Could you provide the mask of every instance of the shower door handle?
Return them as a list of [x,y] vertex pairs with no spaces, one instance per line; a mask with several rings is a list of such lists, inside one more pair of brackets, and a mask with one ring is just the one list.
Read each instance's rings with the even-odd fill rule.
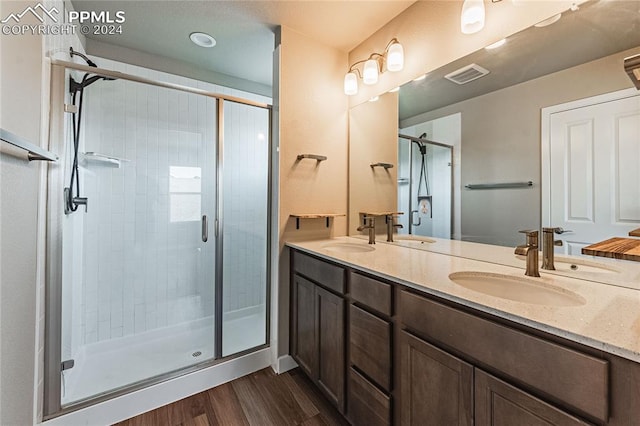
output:
[[202,240],[203,242],[207,242],[208,240],[208,219],[206,215],[204,215],[203,214],[201,223],[202,225]]
[[420,226],[421,224],[421,218],[418,214],[417,220],[418,219],[417,223],[415,222],[415,218],[414,214],[419,213],[419,211],[417,210],[412,210],[411,212],[411,216],[412,226]]

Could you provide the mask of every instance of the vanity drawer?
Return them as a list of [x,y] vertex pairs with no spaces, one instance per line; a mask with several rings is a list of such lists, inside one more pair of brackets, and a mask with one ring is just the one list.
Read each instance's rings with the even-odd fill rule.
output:
[[488,367],[501,372],[518,382],[538,391],[554,400],[600,420],[607,421],[609,412],[609,363],[605,360],[599,359],[525,333],[464,312],[406,291],[400,291],[399,309],[402,323],[419,334],[467,356]]
[[351,304],[350,309],[350,362],[385,390],[389,391],[391,386],[391,324]]
[[302,253],[294,250],[292,252],[293,270],[297,273],[306,277],[332,290],[341,294],[345,294],[345,270],[340,267]]
[[381,426],[391,424],[391,403],[390,398],[370,383],[361,375],[351,368],[349,373],[348,417],[352,425]]
[[351,273],[350,295],[352,299],[390,317],[392,313],[392,286],[390,285],[357,273]]

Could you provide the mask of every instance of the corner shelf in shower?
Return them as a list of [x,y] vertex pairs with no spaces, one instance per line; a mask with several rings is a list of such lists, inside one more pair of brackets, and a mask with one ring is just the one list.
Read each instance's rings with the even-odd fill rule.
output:
[[129,162],[130,160],[107,155],[101,154],[94,152],[86,152],[82,154],[83,160],[87,165],[92,164],[100,165],[105,167],[120,168],[121,166],[122,162]]
[[326,219],[326,226],[328,229],[330,222],[330,218],[341,217],[346,216],[346,214],[326,213],[318,213],[314,214],[292,214],[289,216],[296,219],[296,229],[300,229],[300,219],[317,219],[322,218]]

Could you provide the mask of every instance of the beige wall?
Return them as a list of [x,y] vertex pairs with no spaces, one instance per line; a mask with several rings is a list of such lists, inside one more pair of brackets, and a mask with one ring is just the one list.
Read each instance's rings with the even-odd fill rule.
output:
[[[347,62],[347,54],[322,44],[283,26],[281,30],[280,65],[280,88],[277,102],[279,111],[279,166],[280,194],[279,233],[281,248],[278,295],[279,307],[278,330],[278,355],[288,354],[289,302],[289,261],[288,250],[282,249],[284,242],[288,241],[346,235],[347,227],[346,217],[338,217],[332,220],[330,228],[326,228],[324,219],[302,219],[299,231],[291,214],[310,213],[347,213],[348,101],[342,90],[342,82]],[[328,156],[327,160],[319,163],[309,159],[297,161],[297,154],[316,154]]]
[[[541,225],[541,133],[541,108],[632,87],[632,83],[622,68],[622,58],[640,53],[640,48],[636,48],[478,97],[402,121],[402,127],[432,120],[458,112],[462,114],[462,148],[461,152],[462,234],[463,239],[477,240],[480,235],[483,241],[510,246],[519,245],[524,238],[516,231],[527,228],[538,229]],[[534,187],[526,190],[472,191],[464,189],[466,183],[500,182],[513,181],[533,180]]]
[[354,106],[411,80],[416,77],[475,51],[487,45],[526,28],[540,21],[569,8],[573,2],[564,0],[550,1],[525,1],[515,4],[511,1],[492,2],[485,0],[486,18],[485,28],[481,32],[471,35],[462,34],[460,30],[460,13],[462,5],[462,0],[453,1],[418,1],[379,30],[349,53],[349,64],[366,58],[373,52],[381,52],[389,41],[395,37],[403,44],[405,56],[405,66],[403,71],[395,73],[386,72],[381,75],[378,84],[371,86],[359,85],[359,94],[350,97],[350,105]]
[[[41,162],[28,163],[24,151],[11,148],[3,142],[0,158],[0,378],[0,425],[24,425],[33,423],[34,413],[34,368],[36,356],[36,246],[38,201]],[[0,40],[0,127],[27,139],[35,144],[40,144],[42,53],[42,36],[12,36],[1,35]],[[3,18],[12,12],[20,12],[32,2],[11,2],[1,1],[0,14]],[[25,17],[21,23],[38,24],[37,19]]]
[[[398,133],[398,92],[382,95],[377,102],[367,102],[351,109],[349,113],[349,211],[348,232],[350,236],[360,234],[356,228],[361,224],[360,217],[360,212],[380,212],[397,210]],[[377,232],[382,233],[386,232],[384,218],[376,218],[376,224]],[[372,168],[369,164],[384,162],[393,164],[394,168],[386,169],[379,167]]]

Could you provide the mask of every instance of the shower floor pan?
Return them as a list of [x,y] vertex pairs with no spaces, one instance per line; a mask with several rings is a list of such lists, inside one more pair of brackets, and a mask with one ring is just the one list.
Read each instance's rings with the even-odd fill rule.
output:
[[[75,359],[75,366],[63,373],[62,388],[62,406],[73,403],[147,379],[212,359],[214,355],[214,335],[213,318],[210,317],[164,329],[158,329],[145,333],[87,345],[80,348]],[[223,328],[223,355],[233,354],[265,343],[264,314],[255,314],[225,321]]]

